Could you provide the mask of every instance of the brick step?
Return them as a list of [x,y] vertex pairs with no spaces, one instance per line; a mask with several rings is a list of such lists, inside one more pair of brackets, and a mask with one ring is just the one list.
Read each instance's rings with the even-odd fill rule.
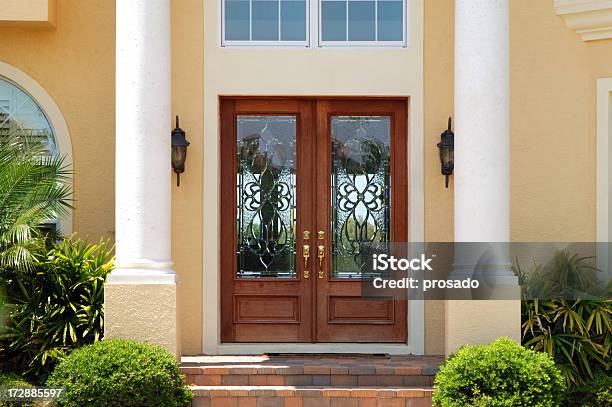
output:
[[431,400],[432,391],[431,387],[392,388],[356,387],[278,386],[191,386],[194,396],[193,407],[432,407]]
[[376,386],[380,387],[413,386],[433,386],[434,375],[415,375],[391,374],[387,375],[375,374],[260,374],[256,373],[248,374],[238,374],[232,373],[223,375],[215,374],[194,374],[191,369],[183,369],[188,384],[202,386],[353,386]]
[[378,358],[329,358],[325,357],[313,358],[273,358],[265,360],[260,357],[231,357],[232,363],[227,363],[229,358],[217,357],[184,358],[181,369],[189,385],[208,386],[368,386],[384,387],[431,386],[438,367],[443,359],[436,357],[400,357]]

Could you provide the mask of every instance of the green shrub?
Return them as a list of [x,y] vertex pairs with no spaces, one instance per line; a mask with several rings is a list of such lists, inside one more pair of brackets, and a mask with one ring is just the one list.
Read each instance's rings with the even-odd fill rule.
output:
[[104,283],[113,266],[113,258],[111,248],[105,243],[92,244],[78,240],[74,241],[67,239],[53,246],[44,258],[29,270],[0,270],[0,281],[4,281],[7,300],[7,323],[5,328],[0,334],[0,364],[11,370],[22,372],[35,383],[41,382],[53,368],[70,350],[101,339],[103,332]]
[[565,387],[563,378],[551,359],[545,353],[539,353],[526,349],[507,338],[501,338],[490,344],[486,345],[462,347],[443,364],[435,379],[434,404],[443,407],[464,407],[468,406],[485,407],[501,407],[520,406],[541,407],[558,406],[564,397]]
[[126,340],[105,340],[73,351],[67,358],[58,365],[47,381],[48,386],[64,386],[66,390],[65,397],[59,406],[74,407],[86,406],[91,407],[103,406],[108,407],[137,407],[148,406],[171,407],[184,407],[190,404],[192,395],[178,369],[178,363],[174,356],[157,346]]
[[586,383],[586,385],[581,386],[570,393],[567,405],[569,407],[612,407],[612,376],[604,374],[600,374]]
[[[0,372],[0,387],[10,387],[8,388],[22,387],[29,388],[33,386],[14,373],[4,373]],[[22,402],[12,401],[14,402],[0,400],[0,407],[30,407],[36,405],[32,402]]]

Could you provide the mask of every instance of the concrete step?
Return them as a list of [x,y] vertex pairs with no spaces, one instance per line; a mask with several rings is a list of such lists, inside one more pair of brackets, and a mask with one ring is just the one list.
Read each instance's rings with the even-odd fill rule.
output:
[[432,387],[425,387],[381,388],[377,387],[345,387],[323,386],[191,386],[194,396],[193,407],[431,407]]

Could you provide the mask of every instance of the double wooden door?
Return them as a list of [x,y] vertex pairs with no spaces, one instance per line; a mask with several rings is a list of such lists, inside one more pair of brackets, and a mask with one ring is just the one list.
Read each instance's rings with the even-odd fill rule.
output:
[[361,296],[362,280],[373,276],[367,270],[367,250],[387,247],[390,243],[407,241],[407,100],[374,98],[370,99],[290,98],[221,98],[221,342],[352,342],[401,343],[407,340],[407,302],[390,297],[368,298]]

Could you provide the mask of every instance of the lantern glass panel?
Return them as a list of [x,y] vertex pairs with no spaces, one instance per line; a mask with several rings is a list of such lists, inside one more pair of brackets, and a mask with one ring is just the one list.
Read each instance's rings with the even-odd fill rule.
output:
[[186,158],[186,152],[187,146],[172,146],[172,152],[171,156],[172,160],[172,167],[176,170],[180,171],[184,170],[184,165]]
[[442,146],[440,149],[440,158],[443,169],[444,170],[451,170],[453,169],[454,161],[454,152],[452,147],[450,146]]

